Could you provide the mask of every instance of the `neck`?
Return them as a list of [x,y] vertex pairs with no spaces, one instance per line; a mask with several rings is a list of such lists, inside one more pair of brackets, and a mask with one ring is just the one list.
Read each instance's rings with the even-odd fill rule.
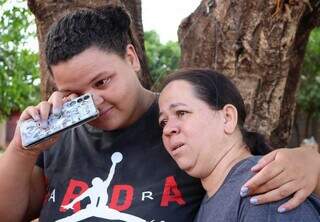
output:
[[139,99],[137,104],[136,105],[136,110],[134,114],[135,116],[135,118],[133,118],[133,122],[134,122],[140,118],[150,107],[155,100],[156,98],[156,93],[153,92],[145,89],[143,89],[139,94]]
[[224,150],[224,151],[220,156],[211,172],[207,177],[203,178],[201,178],[201,182],[209,197],[213,196],[218,190],[223,183],[223,182],[230,171],[234,165],[235,165],[242,160],[252,155],[250,153],[246,148],[246,145],[241,141],[243,140],[238,140],[229,145],[229,148]]

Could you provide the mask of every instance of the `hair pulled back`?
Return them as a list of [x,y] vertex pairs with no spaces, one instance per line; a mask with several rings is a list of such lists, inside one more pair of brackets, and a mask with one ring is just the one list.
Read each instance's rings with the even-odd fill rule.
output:
[[221,110],[225,105],[230,104],[236,107],[238,114],[238,126],[241,132],[244,141],[249,148],[250,152],[254,155],[263,155],[271,151],[271,147],[266,143],[264,136],[258,133],[254,132],[247,131],[244,127],[246,116],[245,105],[242,97],[240,93],[234,84],[225,76],[217,72],[210,69],[196,68],[186,69],[179,70],[173,73],[166,78],[163,83],[162,89],[171,82],[178,80],[182,80],[186,81],[192,85],[194,90],[195,96],[209,105],[212,109],[217,110]]

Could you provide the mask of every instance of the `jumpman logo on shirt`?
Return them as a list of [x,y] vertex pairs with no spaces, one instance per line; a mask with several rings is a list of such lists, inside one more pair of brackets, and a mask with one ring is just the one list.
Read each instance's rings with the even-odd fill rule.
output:
[[80,210],[74,214],[65,218],[55,221],[58,222],[75,222],[87,219],[87,218],[94,217],[106,219],[111,220],[119,220],[129,222],[146,222],[146,220],[140,218],[129,214],[124,213],[114,209],[108,207],[108,194],[107,190],[114,175],[115,171],[116,164],[122,161],[123,157],[120,152],[114,152],[111,157],[112,165],[110,169],[109,175],[105,181],[98,177],[92,178],[92,186],[68,204],[60,207],[67,209],[72,209],[75,204],[80,201],[87,197],[91,198],[90,199],[90,204],[87,205],[85,209]]

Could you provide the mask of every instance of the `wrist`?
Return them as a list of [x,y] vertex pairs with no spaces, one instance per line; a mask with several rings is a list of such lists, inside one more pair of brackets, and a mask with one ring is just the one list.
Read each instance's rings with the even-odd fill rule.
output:
[[22,145],[22,144],[18,142],[13,139],[9,145],[8,144],[7,150],[8,152],[12,152],[16,157],[22,158],[26,160],[35,162],[36,161],[38,157],[41,152],[42,151],[40,151],[36,149],[25,149]]

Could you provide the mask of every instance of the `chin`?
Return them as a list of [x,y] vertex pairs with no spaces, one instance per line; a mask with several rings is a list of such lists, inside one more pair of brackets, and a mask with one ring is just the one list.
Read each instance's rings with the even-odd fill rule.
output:
[[189,169],[183,170],[190,176],[196,178],[202,178],[201,173],[196,171],[194,168]]
[[177,162],[177,163],[180,169],[184,171],[191,176],[195,177],[194,176],[194,167],[190,162],[178,161]]
[[197,178],[201,178],[201,172],[199,172],[199,168],[196,167],[196,164],[193,163],[189,161],[190,162],[184,161],[177,161],[177,163],[180,169],[186,172],[189,176]]

